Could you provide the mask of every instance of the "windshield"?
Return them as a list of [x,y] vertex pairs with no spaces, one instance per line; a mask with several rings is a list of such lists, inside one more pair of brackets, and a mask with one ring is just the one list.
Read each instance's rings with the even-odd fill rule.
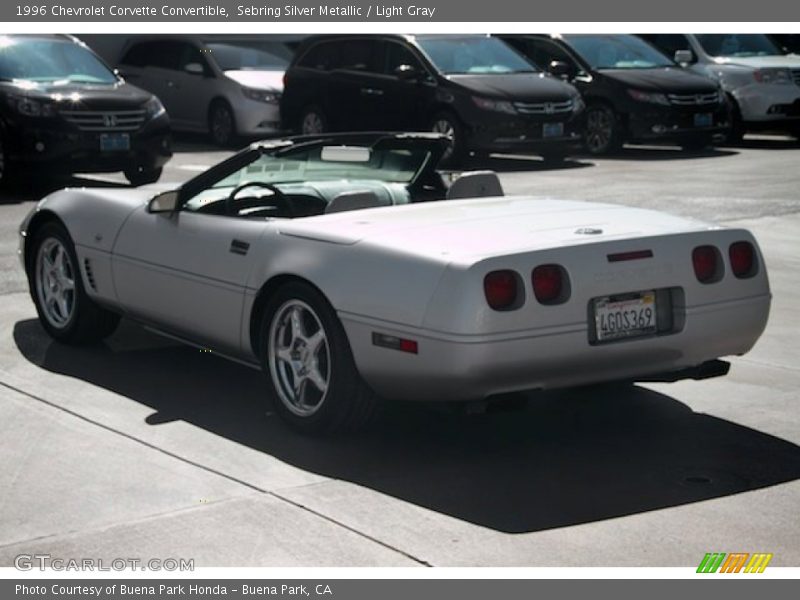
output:
[[37,82],[49,82],[113,84],[118,81],[113,72],[107,67],[91,52],[79,44],[69,40],[0,36],[0,80],[23,80]]
[[536,72],[536,68],[529,62],[499,39],[480,36],[462,37],[418,38],[417,42],[435,66],[444,74],[484,74],[527,73]]
[[225,71],[246,70],[285,70],[291,60],[292,52],[285,44],[279,42],[245,41],[218,41],[207,43],[206,47],[221,70]]
[[765,35],[757,34],[702,34],[696,36],[703,49],[711,56],[740,57],[782,55],[783,53],[779,47]]
[[633,35],[576,35],[563,37],[566,42],[594,69],[647,69],[674,66],[672,61],[647,43]]

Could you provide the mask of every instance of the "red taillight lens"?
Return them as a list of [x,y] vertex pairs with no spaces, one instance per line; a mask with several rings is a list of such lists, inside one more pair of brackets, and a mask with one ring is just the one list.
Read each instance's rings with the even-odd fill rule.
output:
[[732,271],[737,278],[746,278],[755,275],[755,252],[753,246],[748,242],[742,241],[731,244],[729,248],[729,255]]
[[557,265],[540,265],[533,270],[532,277],[532,284],[534,293],[537,300],[543,304],[551,304],[560,300],[564,289],[564,280],[561,267]]
[[518,294],[518,276],[514,271],[508,270],[499,270],[488,273],[484,279],[484,290],[486,299],[490,307],[495,310],[508,310],[514,307],[517,302]]
[[718,270],[718,252],[714,246],[699,246],[694,249],[692,255],[693,266],[697,279],[702,283],[712,283],[716,278]]

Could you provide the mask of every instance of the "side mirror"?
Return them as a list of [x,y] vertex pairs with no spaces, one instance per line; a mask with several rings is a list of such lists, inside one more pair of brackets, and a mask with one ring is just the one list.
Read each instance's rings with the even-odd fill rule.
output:
[[556,60],[552,60],[548,66],[548,71],[553,75],[562,79],[569,79],[572,74],[572,70],[570,66],[567,62]]
[[402,64],[394,69],[394,73],[396,77],[401,80],[406,81],[413,81],[417,80],[419,75],[417,70],[414,66],[407,64]]
[[694,62],[694,55],[691,50],[685,49],[687,50],[679,50],[675,51],[674,58],[675,62],[682,65],[686,65]]
[[147,213],[171,213],[176,211],[178,207],[178,199],[179,195],[177,190],[172,190],[160,193],[150,200],[147,206]]
[[194,62],[185,64],[184,70],[188,73],[195,75],[204,75],[204,69],[202,64]]

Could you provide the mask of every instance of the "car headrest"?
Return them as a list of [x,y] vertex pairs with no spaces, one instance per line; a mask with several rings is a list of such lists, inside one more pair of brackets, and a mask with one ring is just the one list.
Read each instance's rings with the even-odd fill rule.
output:
[[344,192],[334,197],[325,209],[325,213],[331,213],[378,207],[388,206],[388,202],[381,200],[373,191],[352,191],[350,192]]
[[495,172],[486,170],[488,171],[477,171],[465,172],[452,183],[447,192],[446,199],[463,199],[470,198],[504,196],[504,193],[499,178]]

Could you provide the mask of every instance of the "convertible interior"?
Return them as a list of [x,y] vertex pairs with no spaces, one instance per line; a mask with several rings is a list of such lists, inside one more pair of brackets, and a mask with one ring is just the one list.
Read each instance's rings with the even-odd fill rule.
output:
[[254,145],[184,186],[183,210],[252,219],[297,218],[351,210],[448,199],[504,195],[499,180],[492,171],[479,171],[464,173],[451,182],[435,168],[441,155],[440,144],[433,144],[429,137],[416,144],[411,140],[392,135],[372,139],[370,144],[336,144],[337,139],[294,142],[287,144]]

